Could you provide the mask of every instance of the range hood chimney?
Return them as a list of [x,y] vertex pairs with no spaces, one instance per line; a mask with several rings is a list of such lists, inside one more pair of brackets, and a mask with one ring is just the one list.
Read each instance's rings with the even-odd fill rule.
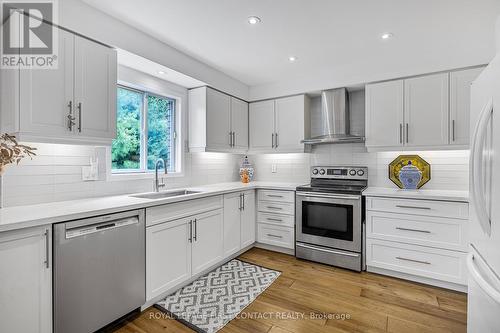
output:
[[317,135],[302,141],[302,143],[309,144],[344,143],[364,142],[365,137],[355,136],[350,134],[350,121],[349,96],[346,88],[340,88],[338,89],[327,90],[321,92],[321,108],[311,115],[311,127]]

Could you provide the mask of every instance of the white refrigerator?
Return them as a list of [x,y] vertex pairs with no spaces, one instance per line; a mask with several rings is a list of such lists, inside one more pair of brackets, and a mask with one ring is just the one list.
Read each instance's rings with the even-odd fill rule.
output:
[[470,164],[470,219],[469,223],[470,251],[467,260],[467,266],[469,274],[468,285],[468,333],[479,333],[500,332],[500,17],[497,21],[496,33],[497,37],[497,55],[484,70],[472,85],[471,96],[471,141]]

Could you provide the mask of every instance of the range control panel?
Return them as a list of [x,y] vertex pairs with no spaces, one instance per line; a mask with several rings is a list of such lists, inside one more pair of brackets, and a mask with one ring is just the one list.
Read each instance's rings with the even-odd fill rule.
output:
[[328,166],[315,166],[311,168],[311,178],[337,179],[353,179],[364,180],[368,179],[368,167],[350,167]]

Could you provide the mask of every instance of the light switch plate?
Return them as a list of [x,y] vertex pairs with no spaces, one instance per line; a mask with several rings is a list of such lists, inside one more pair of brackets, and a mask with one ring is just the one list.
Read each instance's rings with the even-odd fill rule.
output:
[[94,181],[98,180],[98,160],[96,157],[95,161],[91,156],[90,161],[90,165],[88,166],[82,166],[82,181]]

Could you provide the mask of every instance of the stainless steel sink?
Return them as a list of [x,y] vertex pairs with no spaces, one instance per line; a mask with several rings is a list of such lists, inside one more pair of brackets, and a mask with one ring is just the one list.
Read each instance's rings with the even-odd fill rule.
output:
[[200,193],[200,191],[193,191],[184,189],[182,190],[176,190],[160,192],[154,192],[142,194],[135,195],[131,195],[131,197],[139,198],[152,199],[158,199],[174,197],[187,195],[192,194]]

